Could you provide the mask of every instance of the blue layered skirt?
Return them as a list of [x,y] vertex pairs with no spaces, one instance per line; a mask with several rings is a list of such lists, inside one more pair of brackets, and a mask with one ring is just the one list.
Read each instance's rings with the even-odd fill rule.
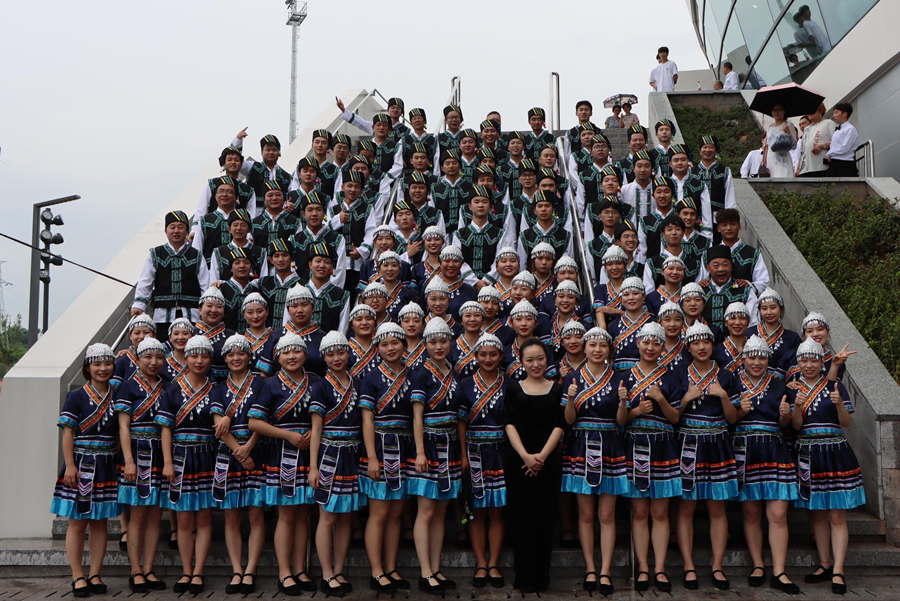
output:
[[161,508],[179,511],[194,511],[219,507],[213,497],[213,476],[215,468],[218,444],[213,437],[198,437],[191,435],[181,439],[176,433],[173,440],[173,462],[175,469],[175,481],[169,484],[168,493],[160,496],[160,504]]
[[424,434],[424,447],[427,463],[427,470],[419,473],[415,468],[415,452],[412,456],[407,466],[408,475],[407,484],[408,495],[438,500],[454,499],[460,495],[461,487],[462,468],[459,443],[456,428],[445,428],[429,426],[426,422]]
[[[265,506],[263,487],[265,480],[265,473],[263,467],[265,456],[264,450],[259,443],[252,449],[250,455],[253,461],[254,466],[252,470],[247,470],[232,454],[230,450],[224,443],[219,443],[216,456],[213,483],[213,497],[219,509],[239,509],[245,507],[261,507]],[[239,444],[245,444],[249,438],[235,436]]]
[[[266,439],[262,444],[263,467],[264,473],[261,493],[265,506],[288,506],[314,504],[313,491],[308,481],[310,465],[310,449],[300,449],[283,439]],[[305,429],[297,432],[305,433]]]
[[135,482],[126,481],[123,464],[118,467],[118,501],[121,505],[134,506],[159,506],[163,495],[168,493],[168,480],[162,477],[162,472],[164,463],[162,454],[158,427],[154,427],[155,435],[145,437],[141,436],[135,436],[137,429],[133,424],[132,429],[131,447],[132,455],[137,467],[137,477]]
[[609,494],[614,495],[624,495],[629,489],[625,437],[619,428],[611,425],[603,428],[581,428],[577,424],[565,434],[563,443],[561,492],[589,495]]
[[409,473],[407,465],[410,457],[415,458],[415,447],[412,434],[409,430],[397,431],[380,431],[376,425],[375,437],[376,459],[379,463],[381,470],[378,480],[372,480],[368,473],[369,462],[372,458],[367,457],[365,453],[361,453],[359,461],[359,489],[368,499],[383,500],[401,500],[409,497],[408,489],[409,485],[408,479]]
[[865,496],[860,466],[854,452],[838,427],[827,436],[806,437],[801,435],[797,442],[797,451],[799,498],[795,503],[797,507],[814,510],[849,509],[865,505]]
[[738,494],[738,501],[762,501],[773,500],[794,501],[798,499],[796,463],[788,446],[777,427],[769,429],[743,429],[739,426],[733,440],[733,446],[737,464]]
[[632,428],[625,432],[626,467],[628,478],[628,489],[622,496],[630,498],[663,498],[680,497],[682,493],[681,475],[679,454],[674,431],[643,428]]
[[51,505],[51,512],[63,518],[86,520],[95,520],[116,517],[122,512],[118,501],[117,460],[115,444],[99,446],[81,446],[76,442],[74,452],[79,481],[75,487],[66,486],[64,479],[66,466],[63,466],[56,484]]
[[679,429],[678,438],[680,449],[680,465],[682,489],[681,495],[683,499],[695,501],[702,500],[718,500],[722,501],[734,499],[738,496],[737,465],[731,441],[726,426],[694,428],[687,426]]
[[319,487],[313,491],[313,499],[328,513],[348,513],[354,511],[367,504],[367,499],[360,489],[359,477],[360,449],[361,442],[358,437],[333,437],[323,432],[318,455]]
[[469,476],[471,488],[471,501],[473,507],[480,508],[503,507],[507,505],[507,493],[504,466],[504,452],[505,438],[488,438],[468,437],[467,442],[467,453],[469,464]]

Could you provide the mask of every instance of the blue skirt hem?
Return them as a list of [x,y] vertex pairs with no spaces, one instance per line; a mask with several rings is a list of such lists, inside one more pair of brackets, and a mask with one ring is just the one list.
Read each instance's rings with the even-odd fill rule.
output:
[[348,513],[359,510],[362,507],[367,505],[367,497],[361,493],[350,495],[338,495],[332,494],[328,502],[321,505],[322,509],[330,513]]
[[408,485],[408,481],[405,477],[401,479],[400,488],[397,490],[392,490],[388,487],[386,482],[372,480],[367,476],[359,475],[359,486],[360,492],[370,499],[379,500],[400,500],[408,498],[409,495],[407,491]]
[[406,481],[409,496],[418,496],[436,500],[446,500],[458,498],[461,490],[461,482],[459,479],[451,480],[450,488],[447,492],[440,491],[437,482],[425,479],[411,478]]
[[628,490],[620,496],[631,498],[670,498],[682,496],[682,486],[680,478],[675,478],[667,481],[651,481],[649,490],[643,491],[638,490],[631,479],[628,482]]
[[92,502],[91,511],[87,513],[78,513],[75,502],[58,498],[54,498],[51,504],[51,512],[62,518],[85,520],[94,520],[114,518],[121,514],[122,510],[118,502],[104,502],[102,503]]
[[169,499],[169,494],[162,495],[160,505],[163,509],[171,509],[177,511],[194,511],[217,508],[219,504],[213,499],[211,490],[197,493],[187,493],[183,494],[177,503],[172,503]]
[[795,501],[795,506],[799,508],[814,510],[847,509],[852,509],[857,507],[864,506],[866,502],[864,489],[862,487],[847,491],[813,492],[809,500],[799,499]]
[[796,484],[791,484],[771,482],[766,482],[762,483],[755,483],[745,484],[742,488],[739,494],[738,501],[757,501],[772,500],[795,501],[799,499],[798,489]]
[[478,508],[505,507],[507,504],[507,497],[506,488],[498,490],[491,490],[485,491],[484,497],[480,499],[472,497],[472,503],[473,507]]
[[120,505],[135,506],[148,506],[155,507],[160,505],[161,490],[157,488],[151,490],[151,494],[146,498],[141,498],[137,491],[136,487],[130,486],[124,486],[120,485],[118,489],[118,502]]
[[729,480],[724,482],[707,483],[709,482],[696,483],[693,489],[689,491],[682,490],[681,495],[683,499],[692,501],[707,500],[727,501],[736,499],[739,493],[738,488],[738,484],[736,480]]
[[626,476],[609,477],[607,476],[603,477],[599,486],[590,486],[584,478],[576,476],[567,476],[562,476],[561,491],[565,493],[571,493],[587,495],[595,495],[606,494],[619,496],[625,494],[629,489],[629,483]]
[[316,503],[313,497],[313,489],[308,486],[299,486],[295,488],[294,496],[290,497],[284,495],[280,488],[265,487],[262,495],[264,499],[265,506],[269,507],[278,506],[286,506],[309,505]]

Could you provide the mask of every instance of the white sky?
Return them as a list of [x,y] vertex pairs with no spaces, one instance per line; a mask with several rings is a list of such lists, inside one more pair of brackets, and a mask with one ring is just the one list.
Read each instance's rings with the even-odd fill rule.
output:
[[[59,254],[101,270],[124,244],[246,125],[253,140],[272,132],[287,144],[291,40],[284,3],[279,0],[158,0],[138,3],[104,0],[81,3],[54,1],[6,3],[0,25],[0,167],[0,232],[30,241],[32,203],[78,193],[82,200],[59,207],[67,225],[58,229],[67,239]],[[502,112],[504,130],[527,127],[526,111],[534,105],[548,108],[550,71],[561,73],[562,127],[574,125],[574,102],[585,97],[595,105],[594,121],[599,124],[607,117],[601,100],[615,93],[636,93],[641,100],[635,111],[646,123],[647,81],[658,45],[667,45],[681,71],[706,67],[684,0],[635,0],[620,3],[577,0],[509,0],[437,2],[433,0],[309,0],[307,21],[302,25],[298,121],[301,128],[345,89],[360,87],[405,99],[407,109],[421,106],[435,123],[448,97],[450,77],[462,77],[462,107],[469,126],[476,127],[490,109]],[[27,322],[30,255],[27,249],[0,238],[6,312]],[[50,320],[55,319],[95,276],[67,264],[52,269]]]

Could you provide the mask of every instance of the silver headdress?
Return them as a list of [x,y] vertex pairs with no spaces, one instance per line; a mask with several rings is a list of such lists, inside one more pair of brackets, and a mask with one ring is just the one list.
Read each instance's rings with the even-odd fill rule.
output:
[[567,270],[575,271],[576,273],[579,272],[577,264],[573,258],[567,255],[563,255],[556,263],[554,269],[554,274],[558,274],[560,271]]
[[481,348],[489,346],[496,348],[502,353],[503,351],[503,344],[494,334],[485,333],[480,336],[473,349],[476,354]]
[[103,343],[94,343],[87,347],[84,359],[86,363],[90,364],[108,361],[115,362],[116,357],[111,348],[107,345]]
[[423,337],[426,341],[443,338],[451,340],[454,338],[453,333],[449,326],[444,319],[438,318],[434,318],[427,323],[423,332]]
[[732,317],[739,316],[747,317],[749,320],[750,313],[748,308],[743,302],[733,302],[728,305],[724,313],[723,319],[727,320]]
[[502,295],[497,289],[492,286],[484,286],[478,293],[477,298],[478,302],[492,300],[500,303],[502,299]]
[[686,269],[685,263],[681,257],[677,256],[670,255],[665,258],[662,265],[662,270],[666,269],[669,265],[674,264],[681,265],[682,269]]
[[426,228],[422,235],[423,240],[428,239],[435,238],[446,239],[446,234],[444,230],[438,226],[433,225]]
[[314,304],[315,298],[311,291],[306,285],[297,284],[289,289],[285,297],[285,306],[292,306],[298,304]]
[[627,264],[628,256],[624,249],[617,245],[612,245],[607,249],[602,257],[601,261],[603,265],[612,262],[621,262]]
[[199,305],[202,307],[204,303],[211,300],[215,301],[224,306],[225,304],[225,299],[222,293],[217,286],[211,286],[200,296],[199,301]]
[[168,334],[170,338],[172,337],[174,330],[179,329],[185,329],[192,333],[193,329],[193,325],[190,320],[184,317],[182,317],[174,320],[170,325],[168,330]]
[[804,319],[801,325],[801,333],[804,333],[809,326],[815,324],[823,326],[830,331],[830,325],[823,314],[816,312],[810,312]]
[[371,296],[375,296],[379,295],[385,297],[383,298],[388,298],[388,294],[386,286],[382,283],[378,282],[374,282],[367,285],[362,293],[360,295],[361,300]]
[[677,304],[670,301],[668,301],[661,306],[658,315],[658,319],[661,321],[665,316],[672,315],[678,315],[683,319],[685,315],[681,307]]
[[507,246],[500,248],[495,256],[495,262],[500,260],[501,258],[510,256],[518,259],[519,257],[518,252],[516,248],[511,246]]
[[387,262],[393,262],[399,264],[401,263],[401,259],[399,254],[392,250],[386,250],[379,255],[377,260],[377,264],[379,267],[383,264]]
[[449,296],[450,292],[449,288],[445,282],[439,277],[433,277],[427,285],[425,289],[425,295],[426,299],[431,293],[439,293],[445,296]]
[[546,242],[541,242],[536,245],[532,249],[530,254],[530,258],[534,258],[541,255],[545,255],[555,256],[555,250],[552,245]]
[[477,301],[467,301],[463,303],[459,310],[459,315],[461,316],[468,312],[473,311],[479,313],[483,318],[486,314],[484,309]]
[[783,308],[784,308],[784,302],[782,297],[776,290],[771,287],[767,287],[758,297],[758,305],[760,305],[764,302],[769,301],[773,301]]
[[242,303],[241,308],[242,311],[248,307],[253,304],[259,304],[266,308],[268,307],[267,302],[261,294],[257,292],[252,292],[246,297]]
[[302,337],[292,332],[289,332],[281,337],[275,347],[275,354],[276,356],[287,350],[298,350],[306,352],[307,351],[307,347]]
[[584,336],[586,334],[586,330],[584,326],[580,321],[571,320],[564,324],[560,332],[561,339],[573,335],[580,335]]
[[645,339],[654,339],[664,346],[666,340],[664,328],[659,324],[655,322],[648,322],[639,330],[635,338],[636,342]]
[[454,260],[463,261],[463,254],[461,249],[457,246],[451,244],[444,247],[441,251],[439,257],[440,261],[449,260]]
[[805,358],[824,359],[825,352],[822,346],[812,338],[806,338],[798,347],[796,353],[796,358],[798,361]]
[[690,282],[683,285],[681,292],[681,299],[684,300],[685,298],[696,297],[706,300],[706,294],[702,287],[698,284],[694,282]]
[[405,341],[405,333],[401,327],[397,324],[392,322],[386,322],[379,325],[373,338],[373,343],[377,344],[389,337],[393,337],[401,341]]
[[608,331],[602,328],[596,326],[593,327],[585,333],[583,339],[583,343],[586,343],[588,340],[593,339],[603,340],[611,345],[613,341],[611,336]]
[[359,303],[349,312],[349,320],[352,321],[358,314],[365,313],[369,315],[374,319],[376,319],[376,313],[374,309],[368,305],[363,303]]
[[534,306],[530,301],[523,299],[516,304],[509,313],[509,318],[512,319],[521,314],[527,314],[533,316],[536,320],[538,316],[538,312]]
[[147,335],[139,344],[136,350],[136,356],[140,358],[147,354],[160,354],[164,356],[166,355],[166,351],[165,347],[158,339],[148,336]]
[[511,284],[513,286],[517,284],[527,287],[535,291],[537,285],[537,281],[534,275],[527,271],[521,271],[513,277]]
[[221,354],[223,358],[229,353],[236,350],[240,350],[252,356],[252,349],[249,340],[244,336],[240,334],[234,334],[226,339],[222,347]]
[[212,344],[209,339],[201,335],[196,335],[191,337],[185,345],[184,354],[186,357],[196,354],[206,354],[212,357],[214,350]]
[[127,332],[130,333],[137,327],[148,327],[152,332],[156,333],[156,325],[153,321],[150,316],[145,313],[141,313],[133,317],[130,321],[127,327]]
[[413,302],[409,302],[400,309],[398,313],[398,320],[402,321],[405,317],[410,315],[414,315],[424,320],[425,314],[421,307],[417,303]]
[[558,284],[554,292],[554,296],[558,295],[562,292],[567,292],[572,294],[577,297],[581,295],[575,282],[569,280],[565,280]]
[[638,277],[629,277],[624,280],[620,289],[620,293],[623,293],[628,290],[632,290],[637,291],[643,294],[645,293],[644,285],[642,279]]
[[697,321],[687,329],[684,339],[685,344],[689,344],[696,341],[705,340],[714,341],[714,336],[710,328],[705,324]]
[[753,335],[746,342],[742,352],[742,357],[772,357],[772,351],[764,339],[757,335]]
[[324,336],[320,343],[319,351],[324,356],[330,351],[342,349],[345,350],[350,351],[350,346],[346,337],[343,333],[336,331],[331,331]]

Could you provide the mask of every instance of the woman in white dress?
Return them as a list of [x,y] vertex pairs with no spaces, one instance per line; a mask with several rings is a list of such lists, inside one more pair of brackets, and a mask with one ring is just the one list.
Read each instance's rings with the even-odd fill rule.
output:
[[790,122],[785,120],[785,111],[783,105],[777,104],[772,107],[772,116],[776,122],[767,129],[767,148],[763,160],[772,178],[789,178],[794,176],[794,171],[791,152],[796,146],[798,138],[797,128]]

